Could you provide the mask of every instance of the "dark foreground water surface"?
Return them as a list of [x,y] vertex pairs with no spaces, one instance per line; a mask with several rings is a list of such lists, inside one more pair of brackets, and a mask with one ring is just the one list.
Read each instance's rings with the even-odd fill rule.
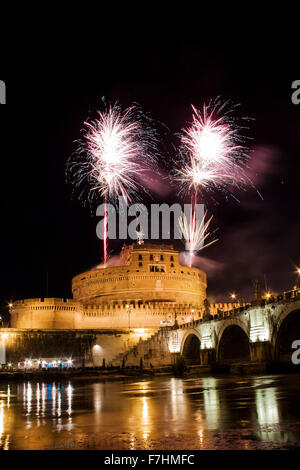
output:
[[261,449],[300,448],[300,374],[241,377],[231,376],[180,379],[167,377],[127,382],[85,383],[0,383],[0,449],[179,449]]

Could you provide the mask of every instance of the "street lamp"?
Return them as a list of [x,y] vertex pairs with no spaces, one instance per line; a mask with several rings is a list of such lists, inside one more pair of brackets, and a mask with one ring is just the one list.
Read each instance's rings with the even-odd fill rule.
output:
[[230,296],[232,300],[235,300],[236,298],[236,294],[232,293]]
[[194,314],[195,310],[193,309],[191,309],[192,319],[193,323],[194,321]]
[[297,272],[298,274],[296,284],[296,288],[300,288],[300,268],[297,268]]

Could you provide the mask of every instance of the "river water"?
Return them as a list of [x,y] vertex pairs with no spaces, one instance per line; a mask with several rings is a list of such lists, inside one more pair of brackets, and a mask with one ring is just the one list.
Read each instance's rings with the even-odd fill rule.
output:
[[139,449],[300,449],[300,374],[254,376],[214,376],[198,378],[181,378],[162,377],[149,380],[137,380],[117,382],[102,382],[88,383],[84,382],[48,383],[44,382],[6,383],[0,382],[0,449]]

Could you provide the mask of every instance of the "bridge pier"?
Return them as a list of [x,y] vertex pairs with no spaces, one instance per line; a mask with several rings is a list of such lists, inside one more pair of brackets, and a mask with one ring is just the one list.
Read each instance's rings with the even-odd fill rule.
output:
[[200,365],[211,365],[215,363],[216,361],[216,354],[215,349],[209,348],[211,349],[200,349]]
[[268,341],[258,341],[256,342],[250,342],[250,352],[251,362],[268,362],[272,360],[272,350],[271,343]]

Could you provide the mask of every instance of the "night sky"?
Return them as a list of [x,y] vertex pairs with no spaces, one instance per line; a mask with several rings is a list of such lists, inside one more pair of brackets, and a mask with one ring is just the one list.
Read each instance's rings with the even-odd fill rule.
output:
[[[118,100],[123,107],[136,101],[157,120],[165,124],[170,130],[162,144],[161,167],[171,166],[172,145],[177,142],[174,136],[190,119],[190,103],[200,108],[204,102],[219,95],[241,104],[242,114],[254,118],[249,130],[251,153],[250,171],[254,184],[264,199],[252,188],[236,193],[239,201],[215,193],[215,201],[207,200],[207,209],[214,215],[213,226],[219,241],[203,252],[202,266],[208,276],[208,294],[210,300],[229,300],[229,293],[233,291],[249,300],[252,296],[252,280],[259,279],[264,289],[266,279],[267,289],[277,292],[291,288],[296,279],[295,268],[300,265],[299,223],[300,119],[300,105],[293,105],[291,83],[300,76],[284,68],[284,58],[270,54],[269,44],[246,50],[208,48],[193,40],[176,39],[163,41],[136,41],[129,46],[125,42],[117,51],[99,50],[99,60],[93,61],[81,54],[77,62],[66,55],[66,60],[58,63],[55,54],[38,59],[19,57],[15,64],[17,74],[10,69],[0,77],[7,84],[7,105],[0,106],[2,182],[1,213],[2,217],[1,296],[2,308],[9,300],[46,296],[46,271],[49,279],[49,297],[71,297],[71,277],[101,262],[102,255],[100,242],[95,233],[98,218],[72,196],[72,188],[65,183],[65,162],[76,147],[74,141],[79,138],[83,121],[90,116],[94,117],[103,96],[110,102]],[[166,194],[155,195],[155,202],[179,202],[175,191],[166,187]],[[122,242],[111,244],[116,253],[122,247]]]

